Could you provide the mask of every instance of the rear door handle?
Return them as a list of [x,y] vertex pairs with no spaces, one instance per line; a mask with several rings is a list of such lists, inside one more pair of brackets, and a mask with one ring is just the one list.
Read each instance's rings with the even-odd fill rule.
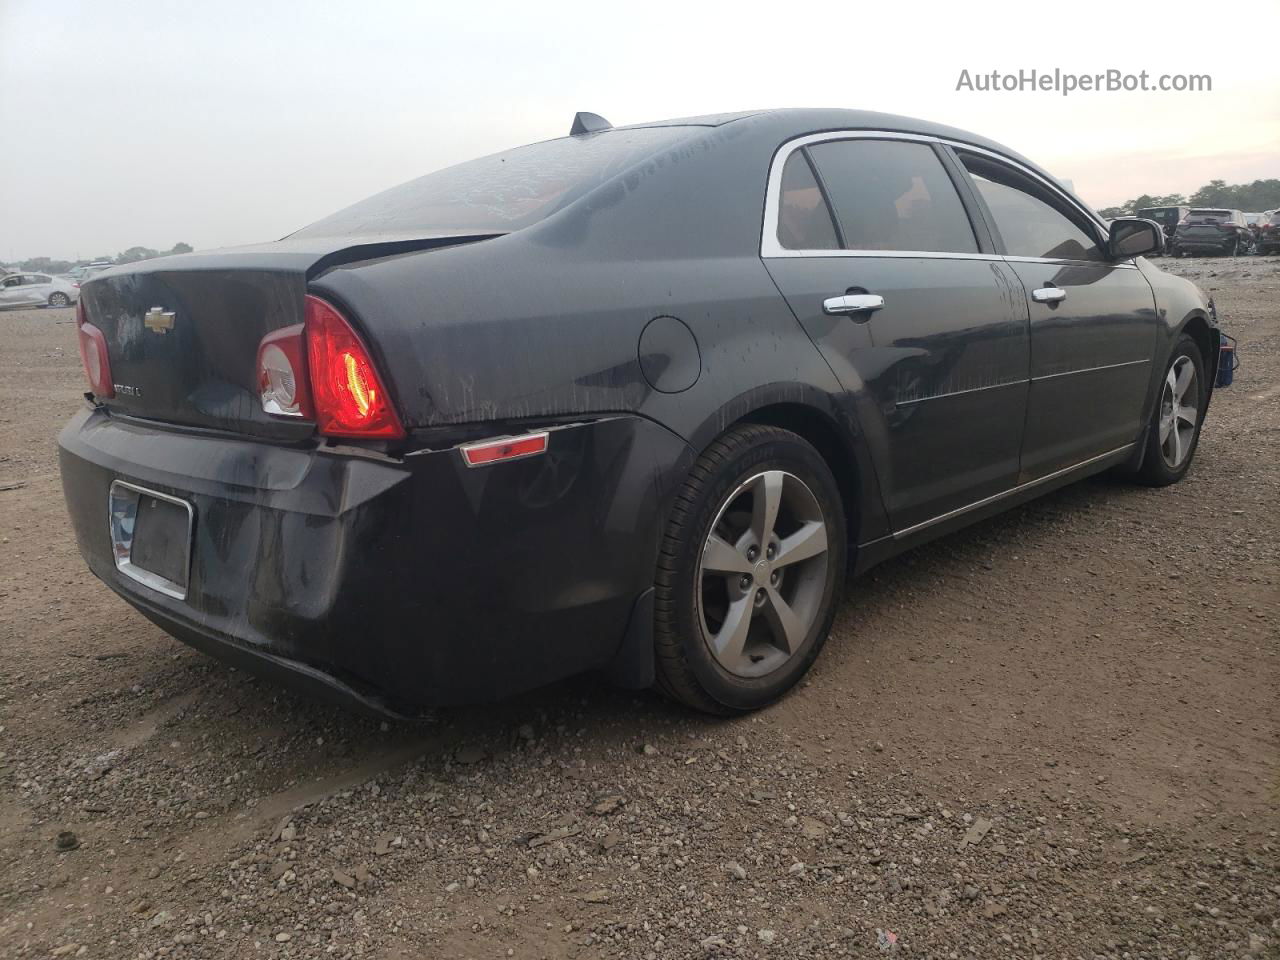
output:
[[878,295],[868,294],[847,294],[840,296],[828,298],[823,301],[824,312],[831,315],[847,315],[861,313],[867,313],[882,309],[885,304],[884,298]]
[[1035,302],[1052,304],[1064,301],[1067,295],[1066,291],[1055,286],[1049,286],[1034,290],[1032,293],[1032,298]]

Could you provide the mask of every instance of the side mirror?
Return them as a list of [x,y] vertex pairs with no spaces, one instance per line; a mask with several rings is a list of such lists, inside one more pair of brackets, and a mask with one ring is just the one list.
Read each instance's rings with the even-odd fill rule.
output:
[[1109,228],[1109,254],[1112,259],[1127,259],[1152,253],[1163,253],[1165,237],[1162,228],[1154,221],[1135,218],[1122,218],[1111,221]]

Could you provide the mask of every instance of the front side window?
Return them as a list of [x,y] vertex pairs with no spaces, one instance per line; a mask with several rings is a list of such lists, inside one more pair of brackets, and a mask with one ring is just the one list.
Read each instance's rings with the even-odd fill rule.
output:
[[797,150],[790,155],[784,168],[782,179],[777,235],[778,242],[784,249],[801,250],[820,250],[837,249],[839,245],[829,208],[803,150]]
[[956,189],[937,155],[927,143],[891,140],[857,139],[822,142],[808,149],[829,196],[848,250],[976,253],[978,249],[974,232]]
[[990,210],[1009,256],[1086,261],[1103,261],[1105,257],[1096,237],[1078,221],[1063,210],[1060,203],[1043,185],[1003,164],[984,157],[961,153],[960,158]]

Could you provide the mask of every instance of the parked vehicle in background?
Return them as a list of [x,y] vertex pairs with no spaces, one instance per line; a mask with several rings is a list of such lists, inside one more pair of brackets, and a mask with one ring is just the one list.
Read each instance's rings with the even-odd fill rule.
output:
[[1167,246],[1171,246],[1177,226],[1190,211],[1188,206],[1164,206],[1147,208],[1137,211],[1136,216],[1143,219],[1148,219],[1159,223],[1166,236]]
[[1280,210],[1272,213],[1260,227],[1256,250],[1260,254],[1267,255],[1280,253]]
[[73,283],[62,278],[46,274],[32,273],[19,273],[3,277],[0,281],[0,308],[40,306],[64,307],[77,302],[79,295],[78,287]]
[[92,277],[110,268],[115,265],[109,262],[91,264],[85,267],[84,272],[80,275],[79,282],[82,284]]
[[1176,483],[1191,466],[1221,349],[1212,304],[1200,289],[1143,259],[1163,243],[1156,223],[1126,217],[1103,223],[1041,168],[993,140],[923,121],[855,110],[776,110],[614,128],[595,115],[578,115],[570,135],[437,171],[356,204],[274,243],[131,263],[87,280],[76,319],[90,394],[58,438],[63,488],[79,547],[91,571],[161,628],[204,651],[386,710],[414,713],[427,704],[494,699],[590,669],[719,714],[755,709],[779,697],[805,674],[825,643],[845,579],[917,544],[1091,474],[1114,468],[1150,486]]
[[100,260],[72,267],[67,274],[68,278],[75,282],[82,282],[88,271],[93,270],[97,272],[114,264],[110,261],[104,260]]
[[1213,253],[1231,256],[1249,253],[1252,248],[1253,236],[1245,221],[1244,214],[1238,210],[1215,208],[1195,208],[1190,211],[1176,229],[1172,253],[1175,257],[1200,253]]

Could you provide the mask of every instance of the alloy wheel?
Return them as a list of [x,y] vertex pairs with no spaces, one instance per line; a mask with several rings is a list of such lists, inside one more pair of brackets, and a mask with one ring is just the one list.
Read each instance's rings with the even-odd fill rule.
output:
[[697,574],[699,619],[704,641],[717,663],[730,674],[745,678],[762,677],[778,669],[801,649],[822,609],[829,548],[827,522],[816,496],[800,478],[784,470],[766,470],[745,480],[724,500],[705,542]]
[[1199,389],[1196,380],[1196,368],[1190,357],[1181,354],[1169,369],[1162,392],[1159,425],[1159,436],[1161,453],[1167,465],[1175,469],[1182,465],[1190,452],[1198,422]]

